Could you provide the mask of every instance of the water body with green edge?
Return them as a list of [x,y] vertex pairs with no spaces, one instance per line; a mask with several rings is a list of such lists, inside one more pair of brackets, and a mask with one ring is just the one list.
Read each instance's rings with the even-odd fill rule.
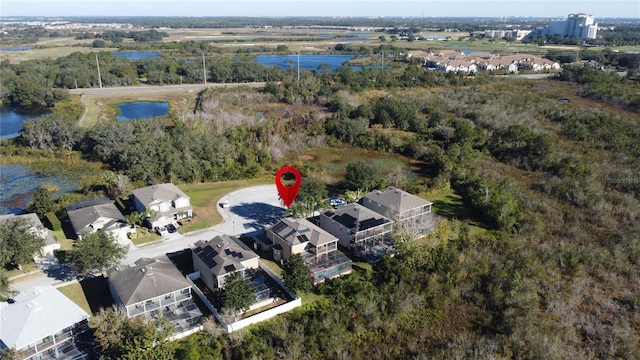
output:
[[2,164],[0,178],[0,214],[20,214],[26,212],[27,205],[32,201],[32,197],[36,190],[44,184],[52,184],[58,187],[60,190],[53,194],[54,199],[64,193],[70,193],[77,190],[79,181],[81,174],[65,177],[58,175],[39,175],[26,166],[19,164]]
[[169,110],[169,106],[168,102],[129,102],[117,104],[120,114],[115,119],[119,121],[128,121],[136,119],[149,119],[161,116],[166,116]]

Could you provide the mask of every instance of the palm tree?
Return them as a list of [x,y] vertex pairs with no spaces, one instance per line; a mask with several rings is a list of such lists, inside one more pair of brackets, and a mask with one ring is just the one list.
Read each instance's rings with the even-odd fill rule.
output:
[[127,223],[135,229],[137,229],[137,225],[138,226],[142,225],[142,218],[141,214],[136,211],[133,212],[125,216],[125,219]]

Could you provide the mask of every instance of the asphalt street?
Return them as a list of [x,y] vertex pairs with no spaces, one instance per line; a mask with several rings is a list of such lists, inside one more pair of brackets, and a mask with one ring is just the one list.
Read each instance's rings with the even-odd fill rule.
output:
[[[143,257],[154,257],[183,250],[187,248],[193,247],[194,243],[200,240],[209,240],[220,234],[235,235],[251,234],[277,222],[283,216],[285,209],[278,195],[275,185],[264,185],[242,189],[228,194],[221,198],[218,209],[224,219],[221,223],[209,228],[185,234],[176,233],[165,235],[163,241],[140,247],[130,246],[128,254],[121,264],[130,264]],[[15,290],[23,291],[35,286],[49,285],[60,286],[68,283],[63,279],[68,278],[69,270],[64,267],[54,267],[49,271],[36,273],[13,280],[11,284]],[[224,209],[220,204],[227,201],[229,205]]]

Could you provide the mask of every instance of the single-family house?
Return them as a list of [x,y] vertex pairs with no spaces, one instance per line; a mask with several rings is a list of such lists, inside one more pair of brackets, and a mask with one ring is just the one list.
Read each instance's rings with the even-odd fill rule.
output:
[[8,302],[0,302],[0,348],[17,350],[21,359],[90,359],[92,351],[83,346],[89,329],[88,321],[89,315],[84,310],[52,286],[36,286],[20,293]]
[[100,230],[111,233],[116,240],[124,244],[128,243],[127,233],[133,231],[127,223],[123,215],[113,203],[109,199],[103,198],[93,198],[91,199],[86,199],[70,205],[66,207],[68,217],[77,239],[81,240],[83,235]]
[[77,239],[81,241],[83,235],[92,233],[99,230],[111,233],[114,239],[124,245],[129,243],[128,233],[133,231],[118,208],[108,199],[104,198],[93,198],[91,199],[86,199],[70,205],[66,207],[70,222]]
[[393,224],[392,220],[357,203],[353,203],[320,214],[318,218],[320,227],[338,238],[341,245],[353,251],[356,256],[375,259],[379,257],[391,249],[392,244],[391,235]]
[[60,249],[60,244],[53,236],[49,234],[47,229],[43,225],[38,216],[34,213],[27,213],[29,214],[16,215],[12,214],[4,215],[0,215],[0,223],[10,220],[15,219],[24,219],[29,222],[32,226],[28,230],[37,236],[45,240],[45,244],[41,249],[40,254],[35,254],[35,257],[45,257],[53,255],[54,250]]
[[175,334],[183,333],[197,328],[201,325],[203,316],[192,298],[191,285],[170,260],[165,255],[157,258],[142,258],[129,265],[119,265],[108,270],[108,283],[110,291],[115,302],[129,317],[143,316],[148,319],[155,319],[161,316],[170,321],[175,327]]
[[417,235],[424,235],[432,230],[435,224],[434,217],[431,211],[432,202],[426,200],[402,190],[394,187],[389,187],[383,190],[375,190],[365,195],[362,200],[362,205],[393,220],[395,229],[409,231]]
[[151,228],[162,226],[184,219],[192,218],[193,209],[190,204],[190,197],[172,183],[165,183],[163,184],[158,184],[138,189],[132,191],[132,196],[136,210],[140,213],[145,213],[148,209],[152,211],[148,215],[147,219]]
[[282,259],[287,260],[294,254],[301,254],[312,276],[315,285],[328,279],[351,273],[352,267],[351,260],[338,250],[338,238],[303,218],[284,218],[273,226],[266,229],[266,236],[275,244],[281,246],[272,248],[275,261]]
[[259,268],[259,256],[236,238],[228,235],[219,235],[208,241],[199,241],[195,243],[195,247],[192,252],[194,271],[200,273],[200,277],[209,289],[213,290],[219,288],[223,288],[226,276],[238,272],[245,278]]

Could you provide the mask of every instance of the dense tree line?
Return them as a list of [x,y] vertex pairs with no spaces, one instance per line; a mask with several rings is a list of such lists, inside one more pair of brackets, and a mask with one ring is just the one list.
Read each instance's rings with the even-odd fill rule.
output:
[[[104,87],[137,85],[141,77],[145,78],[149,84],[156,85],[190,83],[202,83],[204,78],[201,58],[177,60],[169,55],[163,55],[153,59],[133,60],[118,57],[109,52],[91,53],[82,53],[78,52],[57,59],[31,60],[15,64],[4,63],[0,69],[1,88],[0,93],[4,104],[22,107],[53,107],[55,104],[69,99],[69,94],[65,89],[98,87],[100,81]],[[233,58],[226,56],[207,57],[207,82],[234,82],[279,81],[285,73],[280,67],[265,67],[254,61],[251,56],[238,56]],[[101,80],[99,79],[96,57],[99,59]]]

